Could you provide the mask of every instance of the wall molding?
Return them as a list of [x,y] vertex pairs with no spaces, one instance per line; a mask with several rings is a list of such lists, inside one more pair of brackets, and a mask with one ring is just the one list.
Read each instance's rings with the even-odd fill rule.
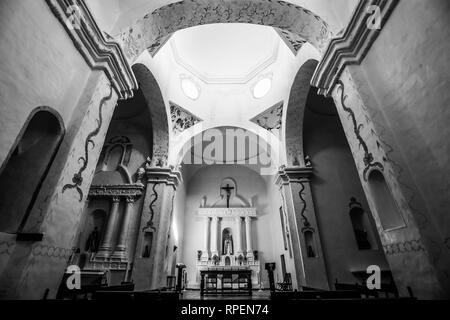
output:
[[103,70],[121,100],[133,97],[133,90],[138,89],[138,84],[130,66],[119,44],[115,41],[107,40],[98,26],[84,0],[46,0],[51,10],[63,26],[73,42],[75,46],[90,67],[94,70]]
[[286,185],[292,183],[298,183],[309,182],[310,178],[313,173],[313,167],[291,167],[281,166],[278,171],[275,183],[278,185]]
[[[311,85],[318,88],[318,94],[329,97],[346,66],[354,64],[360,64],[385,25],[399,0],[369,0],[371,1],[360,0],[355,10],[349,23],[341,36],[331,39],[319,64],[315,72],[311,81]],[[369,6],[376,6],[380,8],[380,29],[369,29],[367,24],[373,13],[368,11]]]
[[90,187],[89,194],[89,198],[102,197],[128,197],[135,198],[139,197],[143,194],[144,186],[145,185],[137,183],[137,184],[112,185],[94,185]]
[[426,251],[421,239],[414,239],[410,240],[407,240],[402,242],[394,243],[387,244],[383,245],[384,250],[386,255],[396,255],[414,252]]

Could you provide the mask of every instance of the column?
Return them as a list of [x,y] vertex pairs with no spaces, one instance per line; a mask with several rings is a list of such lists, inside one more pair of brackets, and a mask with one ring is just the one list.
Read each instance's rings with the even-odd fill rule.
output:
[[237,232],[236,241],[236,245],[235,256],[240,256],[238,255],[243,254],[242,247],[242,229],[241,218],[242,217],[238,216],[235,221],[236,221],[236,227]]
[[112,206],[110,212],[106,229],[101,243],[99,249],[98,253],[96,254],[96,258],[109,258],[112,248],[112,244],[115,226],[116,226],[119,214],[120,197],[112,197]]
[[210,235],[209,228],[210,230],[209,223],[210,217],[205,217],[204,239],[204,240],[202,253],[201,260],[202,261],[208,261],[209,256],[208,247],[208,242]]
[[245,218],[246,236],[246,246],[247,258],[249,261],[253,261],[254,255],[253,256],[252,242],[251,223],[251,218],[250,216],[246,216]]
[[126,197],[126,205],[123,218],[122,223],[120,230],[119,237],[116,248],[112,256],[114,258],[122,260],[127,260],[127,249],[126,245],[128,234],[128,229],[132,215],[135,199],[134,197]]
[[217,236],[218,238],[218,217],[212,217],[212,221],[211,240],[211,256],[218,255],[217,243],[218,241]]

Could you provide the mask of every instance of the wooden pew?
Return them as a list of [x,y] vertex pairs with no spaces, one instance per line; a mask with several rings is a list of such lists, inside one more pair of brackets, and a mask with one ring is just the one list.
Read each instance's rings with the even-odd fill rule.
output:
[[357,291],[366,298],[371,298],[369,297],[378,298],[382,297],[387,298],[399,298],[398,291],[394,283],[388,284],[381,284],[380,289],[369,289],[366,285],[358,284],[353,284],[339,283],[336,278],[335,287],[336,290],[353,290]]
[[325,300],[340,300],[357,299],[361,299],[361,295],[357,291],[351,290],[329,291],[319,291],[304,291],[282,292],[275,292],[270,295],[273,300],[310,300],[314,299]]

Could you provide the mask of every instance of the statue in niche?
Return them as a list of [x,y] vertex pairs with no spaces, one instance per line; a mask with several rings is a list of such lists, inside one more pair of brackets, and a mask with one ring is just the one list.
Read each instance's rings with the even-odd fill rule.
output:
[[143,258],[149,258],[150,256],[150,250],[148,245],[149,244],[145,245],[143,256]]
[[96,226],[89,236],[86,242],[85,251],[92,252],[97,252],[99,244],[99,234],[98,229]]
[[308,245],[307,250],[307,256],[310,257],[315,257],[316,255],[312,246],[310,245]]
[[371,249],[371,244],[368,238],[368,234],[366,230],[364,229],[357,229],[355,228],[354,230],[358,246],[360,250],[367,250]]
[[229,233],[225,233],[224,238],[223,253],[226,255],[233,255],[233,246],[232,237]]

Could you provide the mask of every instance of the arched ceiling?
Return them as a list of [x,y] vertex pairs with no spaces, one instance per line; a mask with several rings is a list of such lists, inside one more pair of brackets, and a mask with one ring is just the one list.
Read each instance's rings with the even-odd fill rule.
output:
[[[179,0],[86,0],[89,6],[93,12],[102,29],[106,32],[113,34],[125,27],[129,25],[134,21],[142,17],[142,15],[153,11],[159,8],[179,1]],[[317,14],[329,24],[334,32],[338,32],[345,27],[358,0],[286,0],[286,1],[303,7]]]

